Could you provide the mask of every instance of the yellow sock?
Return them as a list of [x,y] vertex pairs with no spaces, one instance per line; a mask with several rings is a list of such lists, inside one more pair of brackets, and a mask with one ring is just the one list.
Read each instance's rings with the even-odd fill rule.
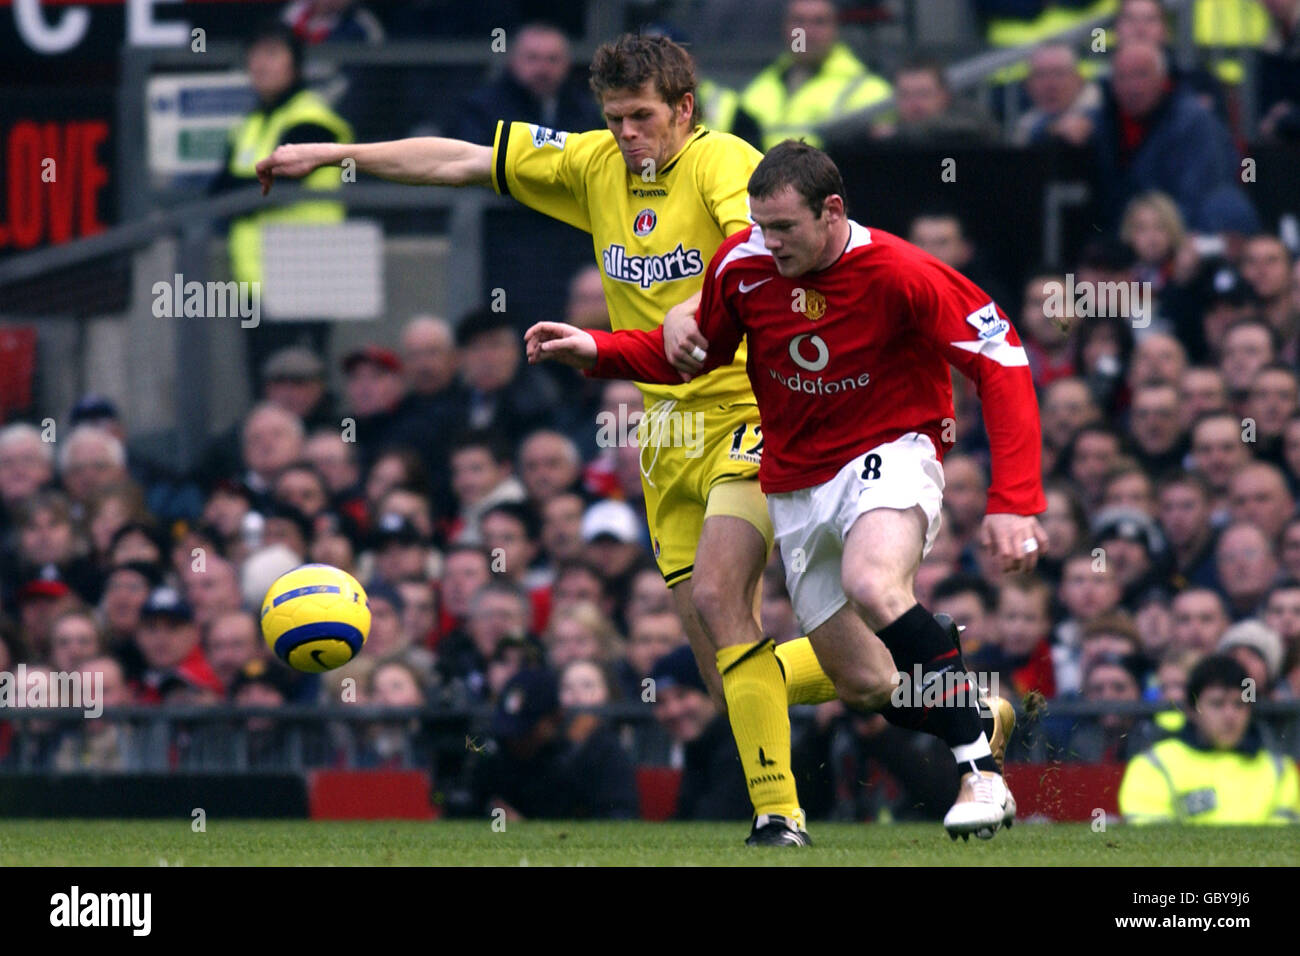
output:
[[726,647],[717,651],[716,659],[727,703],[728,713],[745,775],[746,783],[756,814],[778,814],[792,819],[799,811],[797,793],[791,766],[791,735],[784,682],[770,639],[755,643]]
[[788,704],[819,704],[836,699],[837,695],[832,681],[822,668],[807,637],[802,637],[776,646],[775,654],[783,668]]

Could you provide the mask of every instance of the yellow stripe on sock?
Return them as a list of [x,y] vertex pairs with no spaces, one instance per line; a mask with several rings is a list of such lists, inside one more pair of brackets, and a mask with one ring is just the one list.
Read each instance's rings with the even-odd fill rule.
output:
[[819,704],[836,699],[837,695],[833,683],[821,666],[807,636],[777,645],[775,652],[784,672],[788,705],[805,704]]
[[798,810],[797,792],[791,767],[791,741],[785,683],[770,641],[720,648],[716,657],[726,699],[729,718],[737,744],[748,790],[756,814],[779,814],[791,819]]

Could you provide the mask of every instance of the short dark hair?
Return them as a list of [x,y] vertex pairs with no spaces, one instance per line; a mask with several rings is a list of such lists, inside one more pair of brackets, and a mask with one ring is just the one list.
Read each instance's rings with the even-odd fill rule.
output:
[[1286,374],[1294,380],[1297,379],[1296,370],[1285,362],[1279,360],[1275,360],[1265,364],[1257,370],[1255,378],[1267,372],[1278,372]]
[[485,565],[490,567],[491,557],[486,548],[482,546],[465,542],[457,542],[447,546],[443,553],[443,562],[444,566],[449,559],[455,555],[465,553],[474,555],[482,559]]
[[1192,669],[1186,684],[1187,704],[1194,709],[1201,694],[1207,689],[1217,687],[1228,689],[1237,692],[1241,692],[1249,675],[1241,664],[1232,656],[1225,654],[1214,654],[1204,658]]
[[16,525],[23,527],[34,521],[37,516],[44,512],[52,512],[60,523],[73,525],[72,506],[70,500],[64,492],[48,487],[37,490],[32,496],[23,499],[16,507]]
[[1197,414],[1187,429],[1187,434],[1194,439],[1195,434],[1206,422],[1217,419],[1225,419],[1229,421],[1237,428],[1241,428],[1240,419],[1235,413],[1228,409],[1209,409]]
[[540,536],[541,522],[539,517],[534,509],[525,503],[505,501],[495,504],[484,511],[480,517],[480,525],[489,515],[500,514],[513,519],[520,523],[528,540],[535,543]]
[[986,613],[996,610],[997,594],[994,588],[980,576],[961,572],[949,575],[938,582],[932,590],[931,603],[960,594],[974,593]]
[[310,546],[314,537],[314,531],[311,520],[298,508],[288,503],[274,498],[268,507],[264,508],[264,518],[269,519],[279,519],[288,521],[297,529],[304,543]]
[[494,575],[492,579],[483,585],[473,596],[471,600],[471,608],[477,607],[481,601],[483,597],[495,594],[508,596],[517,601],[521,609],[526,613],[530,612],[532,605],[528,592],[508,579]]
[[895,74],[896,77],[905,74],[928,73],[934,76],[942,90],[947,91],[949,88],[943,63],[931,56],[925,55],[915,55],[907,59],[897,70]]
[[253,47],[266,43],[278,43],[286,47],[291,54],[295,75],[301,74],[304,58],[304,44],[291,27],[274,18],[267,18],[260,23],[250,37],[247,48],[250,52]]
[[553,579],[553,585],[570,574],[588,574],[600,582],[601,591],[607,591],[605,580],[598,567],[588,560],[579,558],[558,562]]
[[1281,338],[1276,329],[1264,318],[1257,314],[1251,314],[1235,320],[1228,325],[1223,331],[1221,341],[1225,341],[1230,334],[1243,327],[1256,326],[1264,330],[1267,335],[1272,353],[1275,357],[1280,352],[1282,343]]
[[140,521],[131,521],[124,525],[114,532],[110,540],[109,551],[110,556],[123,539],[133,534],[139,534],[147,538],[157,549],[165,562],[168,560],[170,544],[161,529],[152,524]]
[[821,216],[825,199],[832,195],[845,196],[844,184],[839,170],[826,153],[800,140],[785,140],[770,149],[758,164],[748,182],[748,192],[751,198],[767,198],[789,187],[802,197],[815,217]]
[[487,308],[476,308],[460,318],[456,325],[455,333],[457,347],[464,348],[471,344],[474,339],[497,331],[506,330],[515,335],[518,331],[512,318],[503,311],[498,311]]
[[298,460],[282,468],[275,476],[272,485],[277,485],[285,475],[292,473],[301,473],[309,475],[318,485],[328,500],[331,496],[328,483],[324,475],[316,465],[307,460]]
[[505,436],[498,432],[488,429],[467,430],[457,435],[450,444],[449,458],[459,452],[469,449],[482,448],[489,453],[496,464],[513,464],[513,449]]
[[1192,487],[1207,501],[1212,500],[1214,492],[1208,480],[1199,472],[1183,469],[1175,469],[1164,474],[1157,479],[1156,484],[1160,490],[1177,485]]
[[694,63],[689,53],[681,46],[665,36],[628,33],[598,47],[593,56],[590,69],[590,88],[599,102],[610,90],[636,90],[649,81],[667,104],[675,107],[687,93],[695,94],[697,83]]

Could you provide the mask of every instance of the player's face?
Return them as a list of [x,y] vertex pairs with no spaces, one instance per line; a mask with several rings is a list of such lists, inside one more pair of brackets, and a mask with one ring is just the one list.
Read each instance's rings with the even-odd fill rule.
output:
[[693,95],[688,93],[675,107],[668,104],[655,89],[652,81],[646,81],[639,89],[606,91],[601,106],[608,127],[613,134],[630,171],[653,183],[657,174],[680,149],[690,132],[690,119],[693,109]]
[[784,276],[796,276],[828,266],[839,250],[831,251],[833,215],[830,204],[843,202],[837,197],[827,197],[820,216],[815,216],[804,199],[790,186],[770,196],[750,199],[752,219],[762,228],[766,248],[772,253],[778,272]]

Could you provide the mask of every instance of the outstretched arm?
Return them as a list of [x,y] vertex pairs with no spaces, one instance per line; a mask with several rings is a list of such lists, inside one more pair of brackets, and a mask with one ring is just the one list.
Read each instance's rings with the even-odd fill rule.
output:
[[265,196],[276,177],[299,179],[324,166],[340,166],[345,159],[353,159],[359,171],[390,181],[415,185],[469,186],[491,184],[492,148],[458,140],[434,137],[416,137],[401,140],[364,144],[313,143],[281,145],[257,164],[256,171]]
[[685,378],[665,358],[662,325],[653,331],[623,330],[616,332],[589,331],[565,323],[541,322],[529,328],[524,338],[529,362],[535,364],[549,359],[581,369],[598,378],[617,378],[659,384],[678,384]]

